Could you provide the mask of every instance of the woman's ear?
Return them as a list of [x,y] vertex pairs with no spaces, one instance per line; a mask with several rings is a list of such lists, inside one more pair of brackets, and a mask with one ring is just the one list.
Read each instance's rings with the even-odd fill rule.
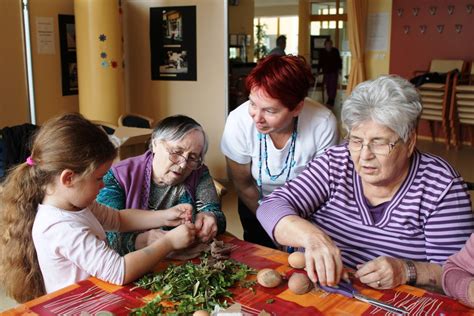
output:
[[74,171],[73,171],[69,169],[66,169],[62,171],[60,175],[59,180],[61,184],[67,187],[71,187],[73,184],[74,177],[75,175]]
[[408,142],[408,157],[411,157],[415,149],[417,137],[417,135],[416,131],[413,131],[410,136]]
[[300,113],[302,110],[304,106],[304,98],[303,100],[299,102],[297,106],[293,109],[293,112],[292,110],[293,117],[297,117]]
[[159,141],[156,139],[152,139],[151,142],[151,149],[153,153],[156,153],[157,146]]

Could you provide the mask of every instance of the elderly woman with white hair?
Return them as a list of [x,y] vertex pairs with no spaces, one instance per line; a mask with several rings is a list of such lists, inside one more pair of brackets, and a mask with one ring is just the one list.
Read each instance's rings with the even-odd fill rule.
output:
[[360,83],[344,103],[342,109],[342,121],[347,133],[347,141],[342,145],[331,147],[322,155],[312,160],[301,174],[265,198],[257,210],[257,217],[268,234],[279,244],[305,248],[306,270],[312,281],[318,280],[322,285],[336,285],[340,280],[344,265],[355,270],[354,276],[362,282],[374,288],[388,289],[405,284],[441,289],[441,266],[451,254],[459,251],[473,230],[473,219],[470,200],[463,179],[447,162],[436,156],[418,151],[416,147],[416,127],[422,108],[419,94],[409,82],[397,76],[383,76],[377,79]]
[[[219,233],[224,233],[226,226],[226,220],[220,206],[220,202],[209,170],[203,162],[208,146],[207,137],[201,125],[191,118],[183,115],[177,115],[168,117],[160,121],[154,129],[151,141],[151,149],[142,155],[124,160],[112,166],[103,179],[105,187],[101,190],[97,198],[98,202],[119,210],[129,208],[147,209],[155,211],[169,208],[182,203],[187,203],[193,206],[193,216],[199,240],[203,242],[209,241]],[[158,229],[142,232],[126,233],[108,232],[107,236],[110,246],[123,255],[144,247],[163,235],[163,230]],[[165,230],[172,228],[164,226]]]

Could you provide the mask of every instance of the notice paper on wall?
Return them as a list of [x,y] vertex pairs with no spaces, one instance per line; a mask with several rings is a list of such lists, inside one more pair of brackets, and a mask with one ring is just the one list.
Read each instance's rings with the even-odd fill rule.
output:
[[366,51],[385,51],[387,50],[389,30],[389,18],[390,18],[388,13],[377,13],[373,14],[369,14],[367,21],[367,26]]
[[36,17],[36,28],[38,48],[38,54],[46,54],[55,55],[54,27],[53,17]]

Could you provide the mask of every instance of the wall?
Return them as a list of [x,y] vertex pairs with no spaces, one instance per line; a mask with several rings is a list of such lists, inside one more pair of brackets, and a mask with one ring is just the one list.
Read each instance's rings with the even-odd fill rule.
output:
[[298,8],[299,8],[298,4],[292,5],[281,5],[273,4],[268,6],[256,5],[255,8],[255,16],[261,17],[268,16],[281,16],[298,15]]
[[239,5],[235,6],[228,6],[228,22],[229,34],[250,34],[252,37],[251,43],[246,47],[247,51],[247,61],[252,63],[254,55],[253,53],[254,49],[254,33],[253,29],[254,9],[254,0],[245,0],[243,1],[239,1]]
[[[224,155],[220,153],[219,145],[224,126],[227,110],[226,90],[227,86],[227,57],[226,53],[227,37],[227,1],[201,0],[157,0],[153,1],[135,0],[129,0],[124,3],[125,74],[127,106],[130,111],[150,116],[158,120],[170,115],[179,114],[184,114],[192,117],[202,124],[209,136],[210,146],[206,161],[214,177],[219,178],[226,178]],[[152,81],[150,66],[149,23],[149,8],[165,6],[184,6],[193,5],[197,6],[196,12],[197,26],[197,81]]]
[[390,51],[390,36],[391,20],[392,0],[368,0],[368,18],[372,15],[378,15],[383,14],[387,15],[389,19],[388,24],[388,28],[386,36],[386,40],[387,50],[366,50],[365,58],[367,79],[374,79],[381,75],[389,73]]
[[29,116],[29,111],[26,78],[26,65],[23,46],[23,32],[21,8],[21,1],[9,1],[1,0],[0,5],[0,43],[0,128],[7,126],[18,125],[30,121]]
[[[474,12],[468,15],[465,4],[472,3],[472,0],[460,0],[456,1],[444,0],[393,0],[391,42],[391,49],[390,72],[398,74],[408,78],[412,77],[414,70],[428,70],[431,59],[455,59],[474,60],[474,53],[473,37],[474,31]],[[462,33],[456,33],[454,24],[463,24]],[[455,5],[454,13],[449,16],[447,8],[451,4]],[[430,15],[429,9],[432,5],[437,7],[436,15]],[[443,33],[437,33],[436,25],[444,25]],[[423,35],[420,31],[420,25],[427,25],[427,30]],[[408,34],[404,34],[404,25],[411,26]],[[419,8],[418,16],[414,16],[412,11],[415,7]],[[396,10],[403,9],[403,14],[399,17]]]
[[[37,124],[40,124],[50,118],[64,112],[79,112],[77,95],[66,96],[62,96],[61,75],[61,63],[58,24],[58,14],[74,14],[74,0],[30,0],[30,25],[32,48],[32,55],[34,76],[35,98],[36,106]],[[53,17],[55,40],[55,47],[54,54],[38,54],[37,30],[36,17]]]

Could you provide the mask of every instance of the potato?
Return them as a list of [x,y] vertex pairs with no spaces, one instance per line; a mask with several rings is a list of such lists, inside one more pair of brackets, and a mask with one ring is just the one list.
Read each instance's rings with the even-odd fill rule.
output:
[[191,315],[196,316],[209,316],[210,314],[205,310],[198,310],[196,311]]
[[289,279],[288,284],[289,289],[294,293],[300,295],[304,294],[310,291],[312,287],[313,286],[311,281],[306,274],[300,273],[293,273]]
[[281,275],[276,271],[272,269],[266,268],[261,270],[260,270],[257,275],[257,282],[261,285],[268,288],[272,288],[277,286],[281,283],[282,279]]
[[290,254],[288,258],[288,262],[290,266],[297,269],[301,269],[305,268],[305,257],[303,252],[294,252]]

